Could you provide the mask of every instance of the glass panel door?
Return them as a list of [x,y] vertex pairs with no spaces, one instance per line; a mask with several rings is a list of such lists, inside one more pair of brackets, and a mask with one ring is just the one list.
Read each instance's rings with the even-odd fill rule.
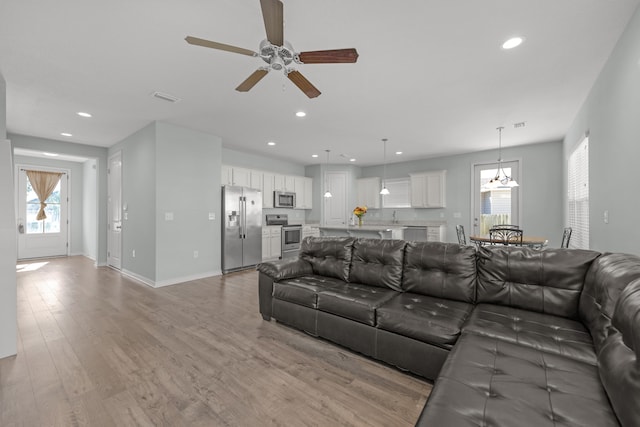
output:
[[[493,225],[507,224],[520,225],[519,204],[519,187],[509,188],[498,188],[488,189],[484,187],[497,174],[497,163],[491,164],[480,164],[474,166],[472,201],[472,235],[484,236],[489,234],[489,230]],[[502,162],[503,172],[519,182],[519,161]]]

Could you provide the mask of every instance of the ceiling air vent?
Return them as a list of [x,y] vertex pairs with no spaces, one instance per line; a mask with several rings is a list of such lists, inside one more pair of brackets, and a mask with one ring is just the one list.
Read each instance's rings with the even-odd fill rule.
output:
[[173,103],[178,102],[182,99],[179,98],[169,94],[156,91],[152,93],[152,96],[159,99]]
[[514,122],[513,127],[517,129],[517,128],[521,128],[525,127],[526,123],[527,122],[517,122],[519,123],[515,123]]

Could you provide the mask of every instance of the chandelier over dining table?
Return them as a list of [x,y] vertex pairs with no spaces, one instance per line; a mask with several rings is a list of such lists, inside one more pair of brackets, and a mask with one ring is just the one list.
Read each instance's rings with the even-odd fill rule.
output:
[[497,128],[499,135],[499,149],[498,166],[495,177],[493,177],[490,181],[483,185],[483,188],[488,189],[511,188],[518,187],[519,185],[516,180],[511,177],[512,176],[507,175],[502,166],[501,143],[501,137],[502,131],[505,127],[499,127]]

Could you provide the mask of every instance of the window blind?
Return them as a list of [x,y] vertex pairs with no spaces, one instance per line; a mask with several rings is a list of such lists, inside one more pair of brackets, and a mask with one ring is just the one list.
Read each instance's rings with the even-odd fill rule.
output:
[[571,154],[568,161],[568,226],[573,228],[570,243],[571,248],[589,249],[589,161],[588,138],[586,136]]
[[400,208],[411,207],[409,188],[410,187],[408,178],[400,178],[396,179],[386,179],[385,184],[390,193],[389,195],[382,195],[383,208]]

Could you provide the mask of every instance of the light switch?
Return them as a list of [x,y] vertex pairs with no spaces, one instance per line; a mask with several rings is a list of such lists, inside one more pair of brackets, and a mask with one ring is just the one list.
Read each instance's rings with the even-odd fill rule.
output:
[[124,212],[124,220],[128,220],[128,212]]
[[214,212],[209,212],[209,215],[208,216],[209,220],[215,220],[216,216]]
[[165,220],[168,221],[173,221],[174,218],[173,213],[174,212],[165,212]]
[[603,214],[603,220],[605,224],[608,224],[609,222],[609,211],[607,210],[605,210]]
[[459,212],[454,212],[453,215],[454,218],[461,218],[461,213]]

